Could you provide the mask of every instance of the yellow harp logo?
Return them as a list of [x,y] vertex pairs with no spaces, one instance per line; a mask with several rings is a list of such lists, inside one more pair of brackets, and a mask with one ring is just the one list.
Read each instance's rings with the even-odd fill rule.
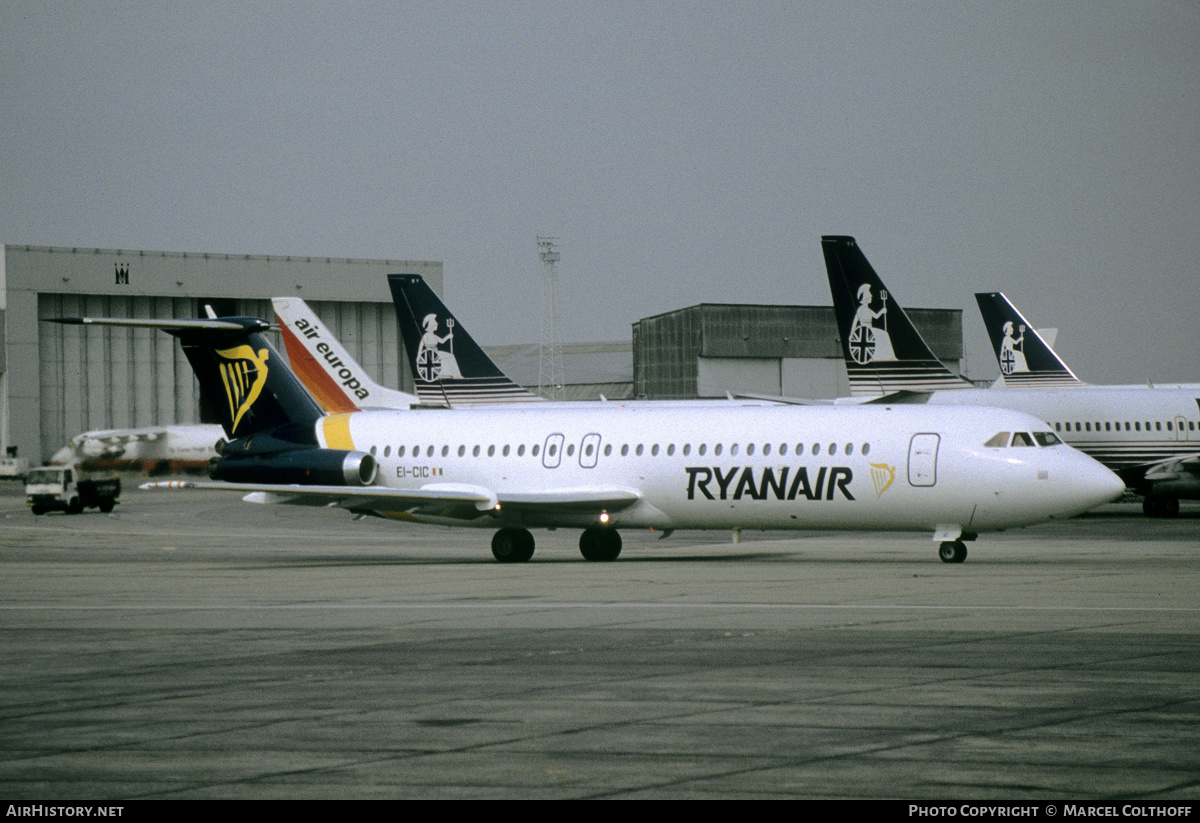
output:
[[870,463],[870,475],[878,498],[893,484],[895,477],[895,468],[887,464],[881,463]]
[[224,350],[217,350],[217,354],[226,361],[220,364],[221,378],[225,388],[232,422],[231,433],[235,433],[242,417],[249,410],[260,395],[267,378],[268,371],[267,367],[268,349],[261,349],[256,353],[248,344]]

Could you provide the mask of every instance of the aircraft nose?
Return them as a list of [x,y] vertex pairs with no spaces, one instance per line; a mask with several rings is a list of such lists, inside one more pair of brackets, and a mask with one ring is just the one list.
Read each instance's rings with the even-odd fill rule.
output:
[[1075,461],[1077,465],[1072,467],[1071,474],[1072,489],[1083,511],[1111,502],[1125,493],[1126,488],[1124,482],[1113,472],[1089,456],[1078,453]]

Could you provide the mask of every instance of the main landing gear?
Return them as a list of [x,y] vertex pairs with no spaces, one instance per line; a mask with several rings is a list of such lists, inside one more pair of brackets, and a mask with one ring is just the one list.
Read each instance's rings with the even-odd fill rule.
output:
[[503,563],[526,562],[534,555],[535,542],[531,533],[526,529],[509,527],[498,530],[492,540],[492,552],[497,561]]
[[1174,518],[1179,516],[1179,499],[1175,497],[1148,497],[1143,498],[1143,509],[1145,516],[1153,518]]
[[[492,538],[492,551],[496,560],[502,563],[517,563],[529,561],[534,554],[535,542],[531,533],[525,528],[507,527],[498,530]],[[582,555],[587,561],[613,561],[619,556],[622,546],[621,537],[615,529],[593,527],[585,530],[581,535],[579,544]]]
[[581,535],[579,544],[581,553],[586,560],[593,561],[613,561],[619,556],[622,546],[622,540],[616,529],[591,527],[585,530]]
[[961,541],[958,540],[954,541],[941,542],[938,552],[939,558],[946,563],[961,563],[967,558],[967,546]]

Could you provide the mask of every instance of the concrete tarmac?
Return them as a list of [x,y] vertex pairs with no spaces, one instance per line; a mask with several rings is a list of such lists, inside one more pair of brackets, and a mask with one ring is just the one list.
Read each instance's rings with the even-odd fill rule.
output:
[[625,551],[615,564],[583,562],[574,530],[539,532],[533,561],[509,567],[491,560],[490,530],[448,529],[351,519],[345,512],[248,505],[225,493],[140,492],[130,482],[115,513],[31,516],[16,483],[0,484],[0,796],[17,799],[111,801],[158,798],[811,798],[1164,800],[1200,798],[1200,506],[1186,504],[1179,520],[1147,520],[1136,505],[1114,504],[1081,519],[980,537],[961,566],[940,563],[929,535],[819,532],[749,534],[735,545],[728,534],[624,532]]

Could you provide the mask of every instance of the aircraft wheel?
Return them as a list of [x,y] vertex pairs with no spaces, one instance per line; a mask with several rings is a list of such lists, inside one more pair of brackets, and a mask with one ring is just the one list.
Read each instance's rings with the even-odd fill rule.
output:
[[1179,512],[1179,503],[1178,498],[1172,497],[1146,497],[1143,501],[1143,509],[1144,513],[1147,517],[1158,518],[1174,518],[1178,516]]
[[940,544],[938,554],[940,559],[946,563],[961,563],[966,559],[967,553],[967,549],[964,543],[960,541],[948,541]]
[[492,552],[497,561],[504,563],[526,562],[534,555],[535,541],[532,535],[528,530],[520,528],[502,528],[496,532],[492,540]]
[[622,540],[616,529],[591,527],[585,530],[581,535],[579,544],[581,553],[587,561],[615,561],[620,554],[622,546]]

